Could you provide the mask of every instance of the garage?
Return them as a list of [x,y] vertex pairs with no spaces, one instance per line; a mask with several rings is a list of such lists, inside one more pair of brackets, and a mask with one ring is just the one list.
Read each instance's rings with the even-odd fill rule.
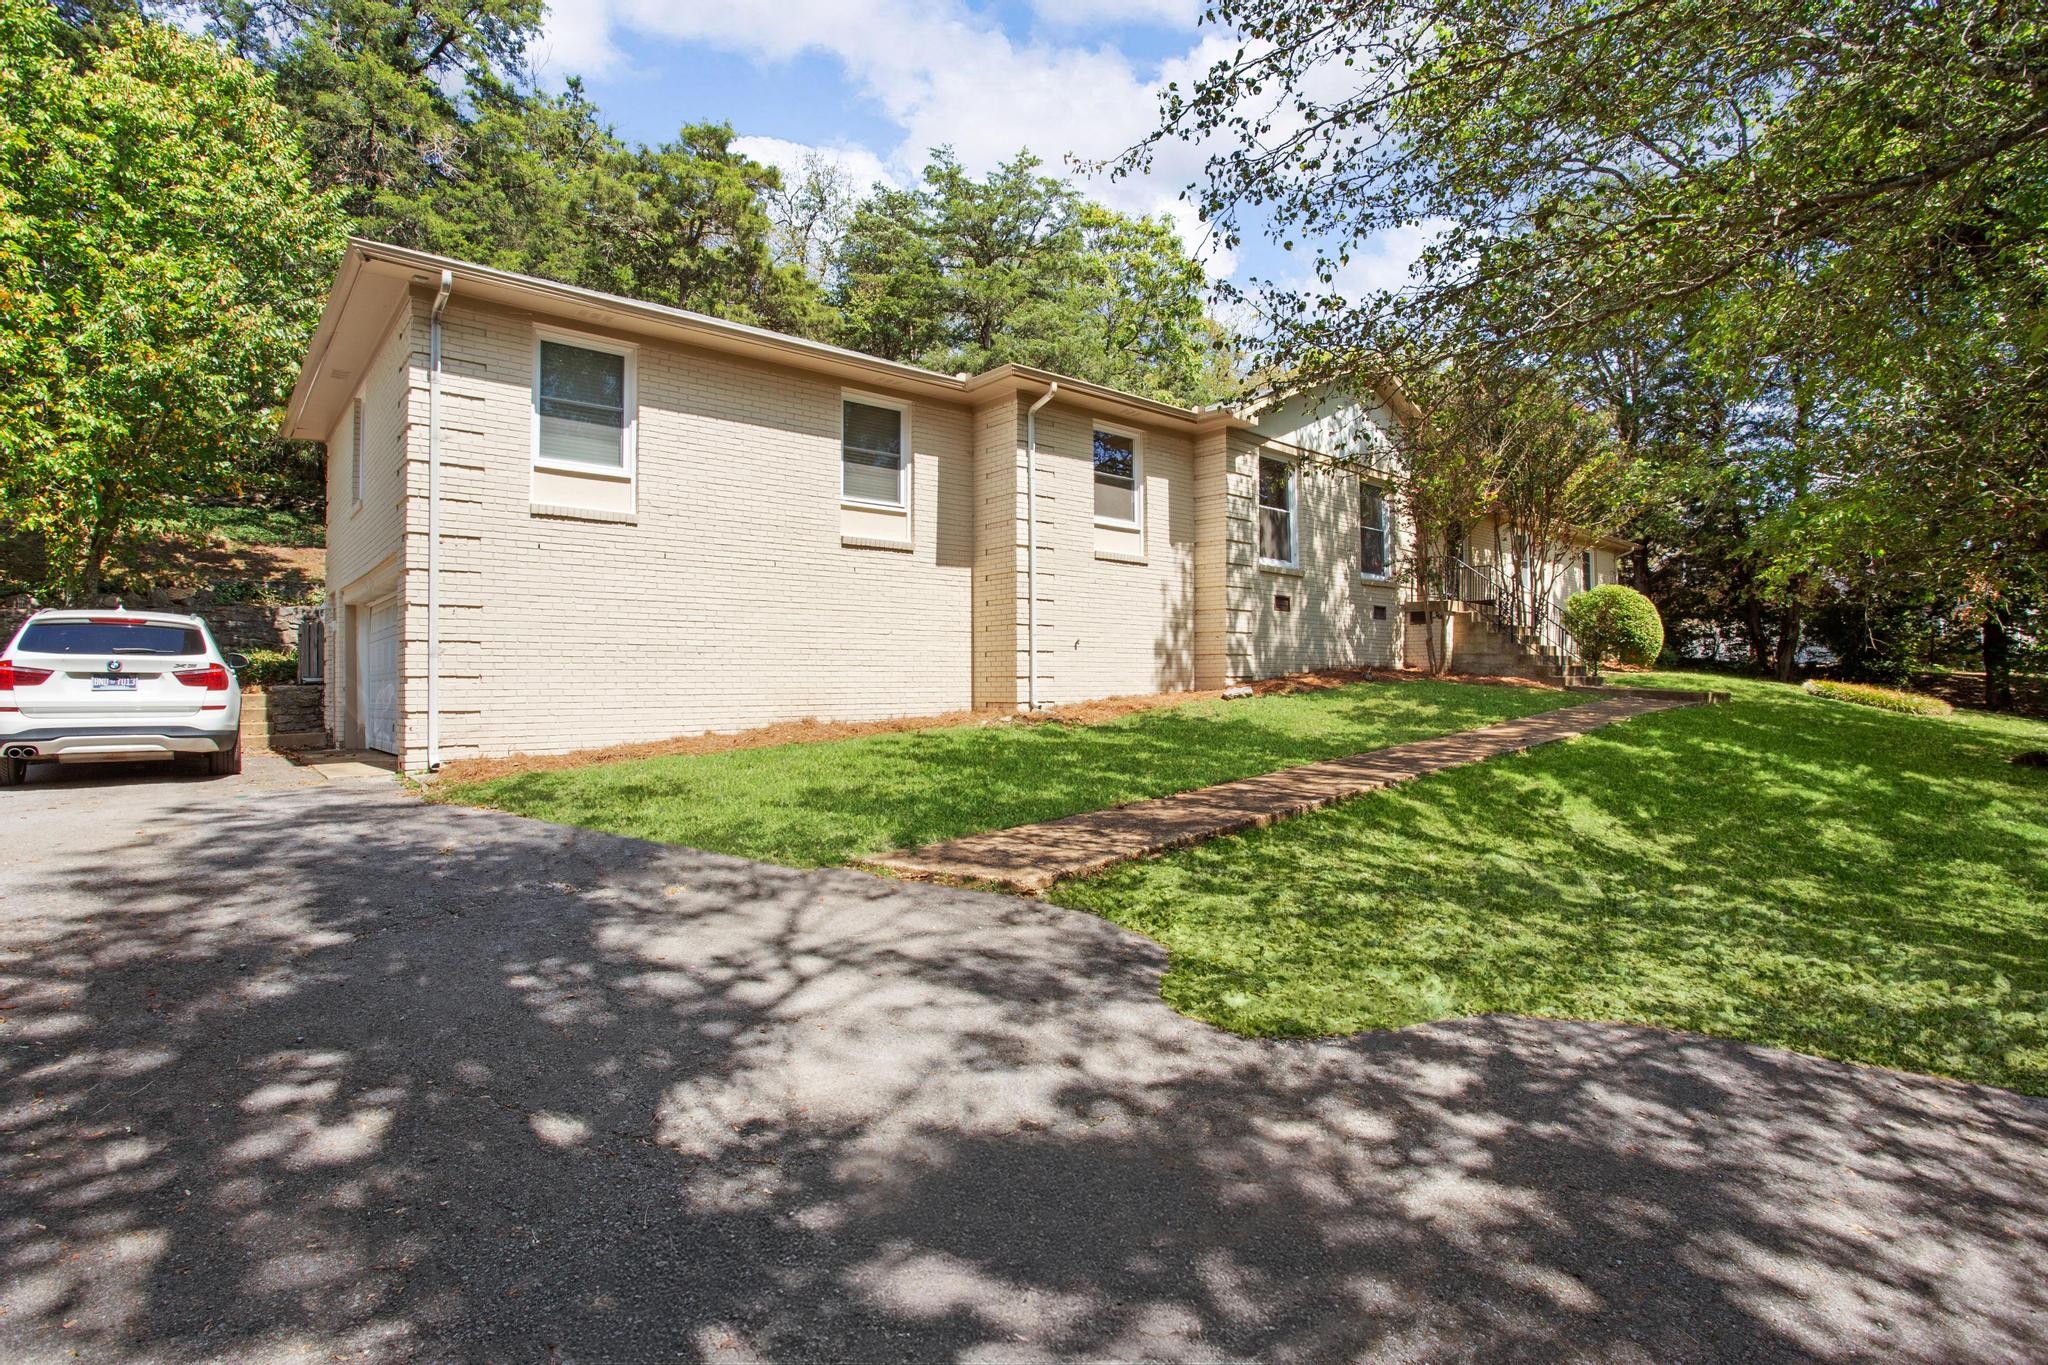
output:
[[357,635],[356,646],[358,692],[357,701],[365,748],[392,754],[397,753],[397,734],[399,667],[402,614],[396,598],[355,610]]

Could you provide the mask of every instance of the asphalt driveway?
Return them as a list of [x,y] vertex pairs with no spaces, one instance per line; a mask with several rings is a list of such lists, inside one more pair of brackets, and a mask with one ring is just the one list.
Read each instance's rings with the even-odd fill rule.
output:
[[1176,1016],[1157,1000],[1158,949],[1095,919],[1038,904],[840,872],[803,873],[409,800],[389,786],[175,780],[149,775],[0,791],[0,1265],[0,1355],[12,1360],[486,1359],[1223,1357],[2005,1360],[2048,1356],[2048,1105],[2001,1093],[1646,1030],[1489,1018],[1335,1042],[1255,1043]]

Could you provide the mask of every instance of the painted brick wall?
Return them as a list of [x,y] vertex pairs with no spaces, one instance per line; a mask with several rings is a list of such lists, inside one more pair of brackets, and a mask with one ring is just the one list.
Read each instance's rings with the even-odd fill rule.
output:
[[402,552],[414,420],[420,422],[419,459],[424,457],[424,399],[415,418],[411,392],[424,373],[424,343],[419,303],[408,299],[388,322],[386,334],[361,378],[358,392],[364,403],[363,499],[353,504],[349,461],[352,415],[347,404],[326,444],[328,510],[326,574],[329,615],[326,670],[329,681],[324,702],[329,733],[340,737],[346,680],[354,666],[344,613],[338,605],[344,592]]
[[[1274,569],[1256,562],[1256,476],[1259,453],[1271,449],[1249,434],[1233,433],[1229,441],[1228,512],[1236,524],[1231,530],[1232,657],[1244,671],[1234,676],[1259,678],[1324,667],[1395,666],[1400,662],[1401,592],[1396,586],[1364,579],[1359,572],[1360,514],[1357,473],[1306,460],[1298,466],[1296,533],[1299,543],[1299,570]],[[1386,619],[1374,620],[1372,607],[1384,607]],[[1287,597],[1289,610],[1279,611],[1275,598]]]
[[[638,352],[637,514],[631,523],[535,515],[530,497],[533,317],[466,304],[458,295],[444,315],[442,755],[554,751],[670,735],[743,728],[800,717],[854,720],[934,713],[972,703],[976,483],[971,412],[966,407],[920,402],[912,413],[912,552],[842,546],[839,493],[840,386],[824,378],[667,345],[642,344]],[[409,610],[405,650],[407,736],[424,705],[424,610]],[[424,606],[424,546],[407,554],[407,603]],[[424,469],[412,477],[423,502]],[[410,542],[425,535],[415,514]]]
[[[1054,401],[1038,414],[1039,457],[1042,701],[1056,703],[1195,687],[1196,500],[1193,448],[1188,437],[1140,427],[1140,462],[1144,481],[1142,563],[1098,555],[1094,509],[1093,433],[1098,417],[1086,407]],[[1128,430],[1129,422],[1102,419],[1112,426]]]

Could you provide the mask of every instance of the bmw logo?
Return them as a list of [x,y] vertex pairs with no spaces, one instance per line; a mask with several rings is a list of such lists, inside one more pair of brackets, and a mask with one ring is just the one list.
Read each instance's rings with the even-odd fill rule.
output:
[[108,661],[106,666],[109,673],[118,673],[122,667],[121,661],[117,659]]

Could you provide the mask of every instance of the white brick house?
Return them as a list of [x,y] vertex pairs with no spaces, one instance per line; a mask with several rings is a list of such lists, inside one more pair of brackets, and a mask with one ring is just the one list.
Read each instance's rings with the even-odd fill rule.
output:
[[[325,442],[328,454],[328,723],[339,744],[391,750],[409,770],[460,757],[563,750],[798,719],[860,720],[1221,685],[1308,668],[1401,663],[1405,596],[1388,574],[1395,547],[1377,480],[1316,456],[1372,456],[1392,419],[1378,402],[1333,410],[1283,402],[1257,414],[1180,408],[1023,366],[953,377],[747,326],[359,240],[350,246],[288,408],[285,435]],[[1614,545],[1600,542],[1596,574],[1611,582]]]

